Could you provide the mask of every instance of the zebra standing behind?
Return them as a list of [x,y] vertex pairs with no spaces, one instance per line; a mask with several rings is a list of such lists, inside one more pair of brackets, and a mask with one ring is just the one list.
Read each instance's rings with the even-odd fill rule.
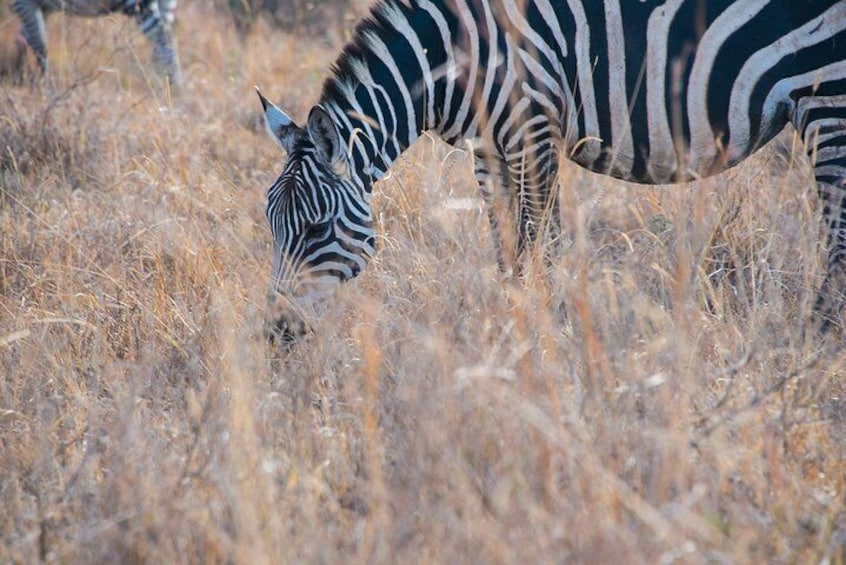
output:
[[[501,264],[509,265],[543,233],[554,239],[559,229],[556,178],[560,151],[587,169],[628,181],[651,184],[684,182],[720,173],[744,160],[791,123],[802,136],[813,163],[826,226],[829,252],[826,275],[815,309],[822,322],[839,321],[846,268],[846,0],[382,0],[373,10],[339,58],[303,128],[260,94],[268,129],[289,156],[282,173],[268,190],[267,214],[274,242],[271,298],[282,295],[293,310],[320,311],[338,284],[357,275],[374,249],[371,204],[371,186],[424,130],[430,130],[451,144],[472,140],[477,180],[485,197]],[[291,338],[301,324],[288,313],[277,324]],[[508,230],[516,230],[516,244],[508,248]]]
[[181,83],[181,73],[178,60],[176,40],[172,32],[176,0],[13,0],[12,5],[21,22],[21,31],[26,41],[35,53],[41,73],[47,72],[47,57],[45,19],[51,12],[63,12],[71,15],[93,17],[120,12],[132,17],[142,32],[153,45],[153,61],[157,71],[167,78],[174,87]]

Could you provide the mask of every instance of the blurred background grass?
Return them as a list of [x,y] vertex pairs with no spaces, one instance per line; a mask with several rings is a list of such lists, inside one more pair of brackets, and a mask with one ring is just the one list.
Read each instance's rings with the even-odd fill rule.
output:
[[[791,133],[731,173],[686,187],[638,187],[614,182],[566,165],[561,174],[562,215],[571,242],[548,280],[531,276],[517,284],[501,282],[466,154],[422,137],[377,188],[375,211],[380,234],[379,251],[366,273],[339,293],[336,307],[304,342],[286,352],[268,345],[262,332],[271,243],[263,212],[266,188],[280,171],[284,157],[263,130],[254,84],[301,120],[315,101],[324,76],[367,2],[212,4],[182,0],[176,25],[187,86],[177,98],[164,95],[154,84],[148,46],[128,19],[50,18],[51,76],[37,88],[3,78],[0,99],[0,562],[563,562],[842,562],[846,559],[844,357],[802,333],[820,277],[820,227],[810,167],[794,154]],[[4,71],[14,65],[16,24],[1,3],[0,52]]]

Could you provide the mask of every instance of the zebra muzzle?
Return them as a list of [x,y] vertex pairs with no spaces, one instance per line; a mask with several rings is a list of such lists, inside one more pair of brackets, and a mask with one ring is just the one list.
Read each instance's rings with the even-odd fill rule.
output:
[[265,335],[270,342],[288,346],[301,339],[311,331],[305,320],[302,312],[297,309],[295,305],[280,297],[269,297],[267,315],[265,325]]
[[310,330],[304,321],[295,318],[281,317],[274,320],[268,320],[265,331],[266,336],[269,342],[274,345],[277,344],[287,347],[300,340],[310,332]]

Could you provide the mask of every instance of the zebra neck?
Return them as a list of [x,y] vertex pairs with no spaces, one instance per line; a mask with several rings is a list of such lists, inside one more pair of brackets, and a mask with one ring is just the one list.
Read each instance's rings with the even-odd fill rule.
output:
[[[371,172],[374,179],[384,175],[392,162],[416,140],[424,129],[437,129],[441,114],[434,109],[441,106],[444,88],[435,88],[435,70],[446,65],[443,30],[439,30],[435,19],[420,9],[411,8],[407,3],[394,0],[382,0],[372,11],[370,17],[358,28],[352,41],[334,64],[334,72],[324,85],[321,103],[335,118],[343,140],[347,141],[354,167],[361,175]],[[441,82],[455,82],[455,76],[440,77]],[[437,39],[437,45],[428,45],[427,38]]]
[[324,100],[321,104],[335,119],[340,138],[345,144],[347,148],[353,175],[358,178],[369,192],[372,182],[383,178],[392,164],[420,134],[416,131],[410,136],[400,138],[396,135],[383,135],[384,125],[380,126],[358,110],[336,101]]
[[331,91],[333,95],[322,97],[321,105],[334,116],[341,140],[346,143],[353,169],[360,177],[378,181],[384,176],[392,164],[419,136],[423,129],[423,124],[417,109],[423,106],[423,101],[408,98],[404,101],[391,100],[383,87],[370,82],[349,82],[348,78],[344,83],[335,83]]

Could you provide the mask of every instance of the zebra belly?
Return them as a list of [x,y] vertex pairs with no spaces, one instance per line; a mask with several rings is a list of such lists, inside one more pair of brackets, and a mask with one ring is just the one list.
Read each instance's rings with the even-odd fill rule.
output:
[[[646,157],[646,168],[638,175],[630,166],[635,160],[634,151],[624,152],[607,145],[602,145],[593,151],[580,151],[577,144],[565,149],[565,155],[571,155],[570,160],[590,171],[633,183],[653,185],[686,183],[718,175],[739,164],[769,142],[784,129],[788,122],[785,116],[778,115],[762,120],[761,134],[755,140],[739,140],[729,141],[724,147],[722,139],[715,136],[714,142],[705,146],[690,147],[689,143],[680,145],[675,152],[663,153],[653,153]],[[601,158],[593,158],[598,153]]]

